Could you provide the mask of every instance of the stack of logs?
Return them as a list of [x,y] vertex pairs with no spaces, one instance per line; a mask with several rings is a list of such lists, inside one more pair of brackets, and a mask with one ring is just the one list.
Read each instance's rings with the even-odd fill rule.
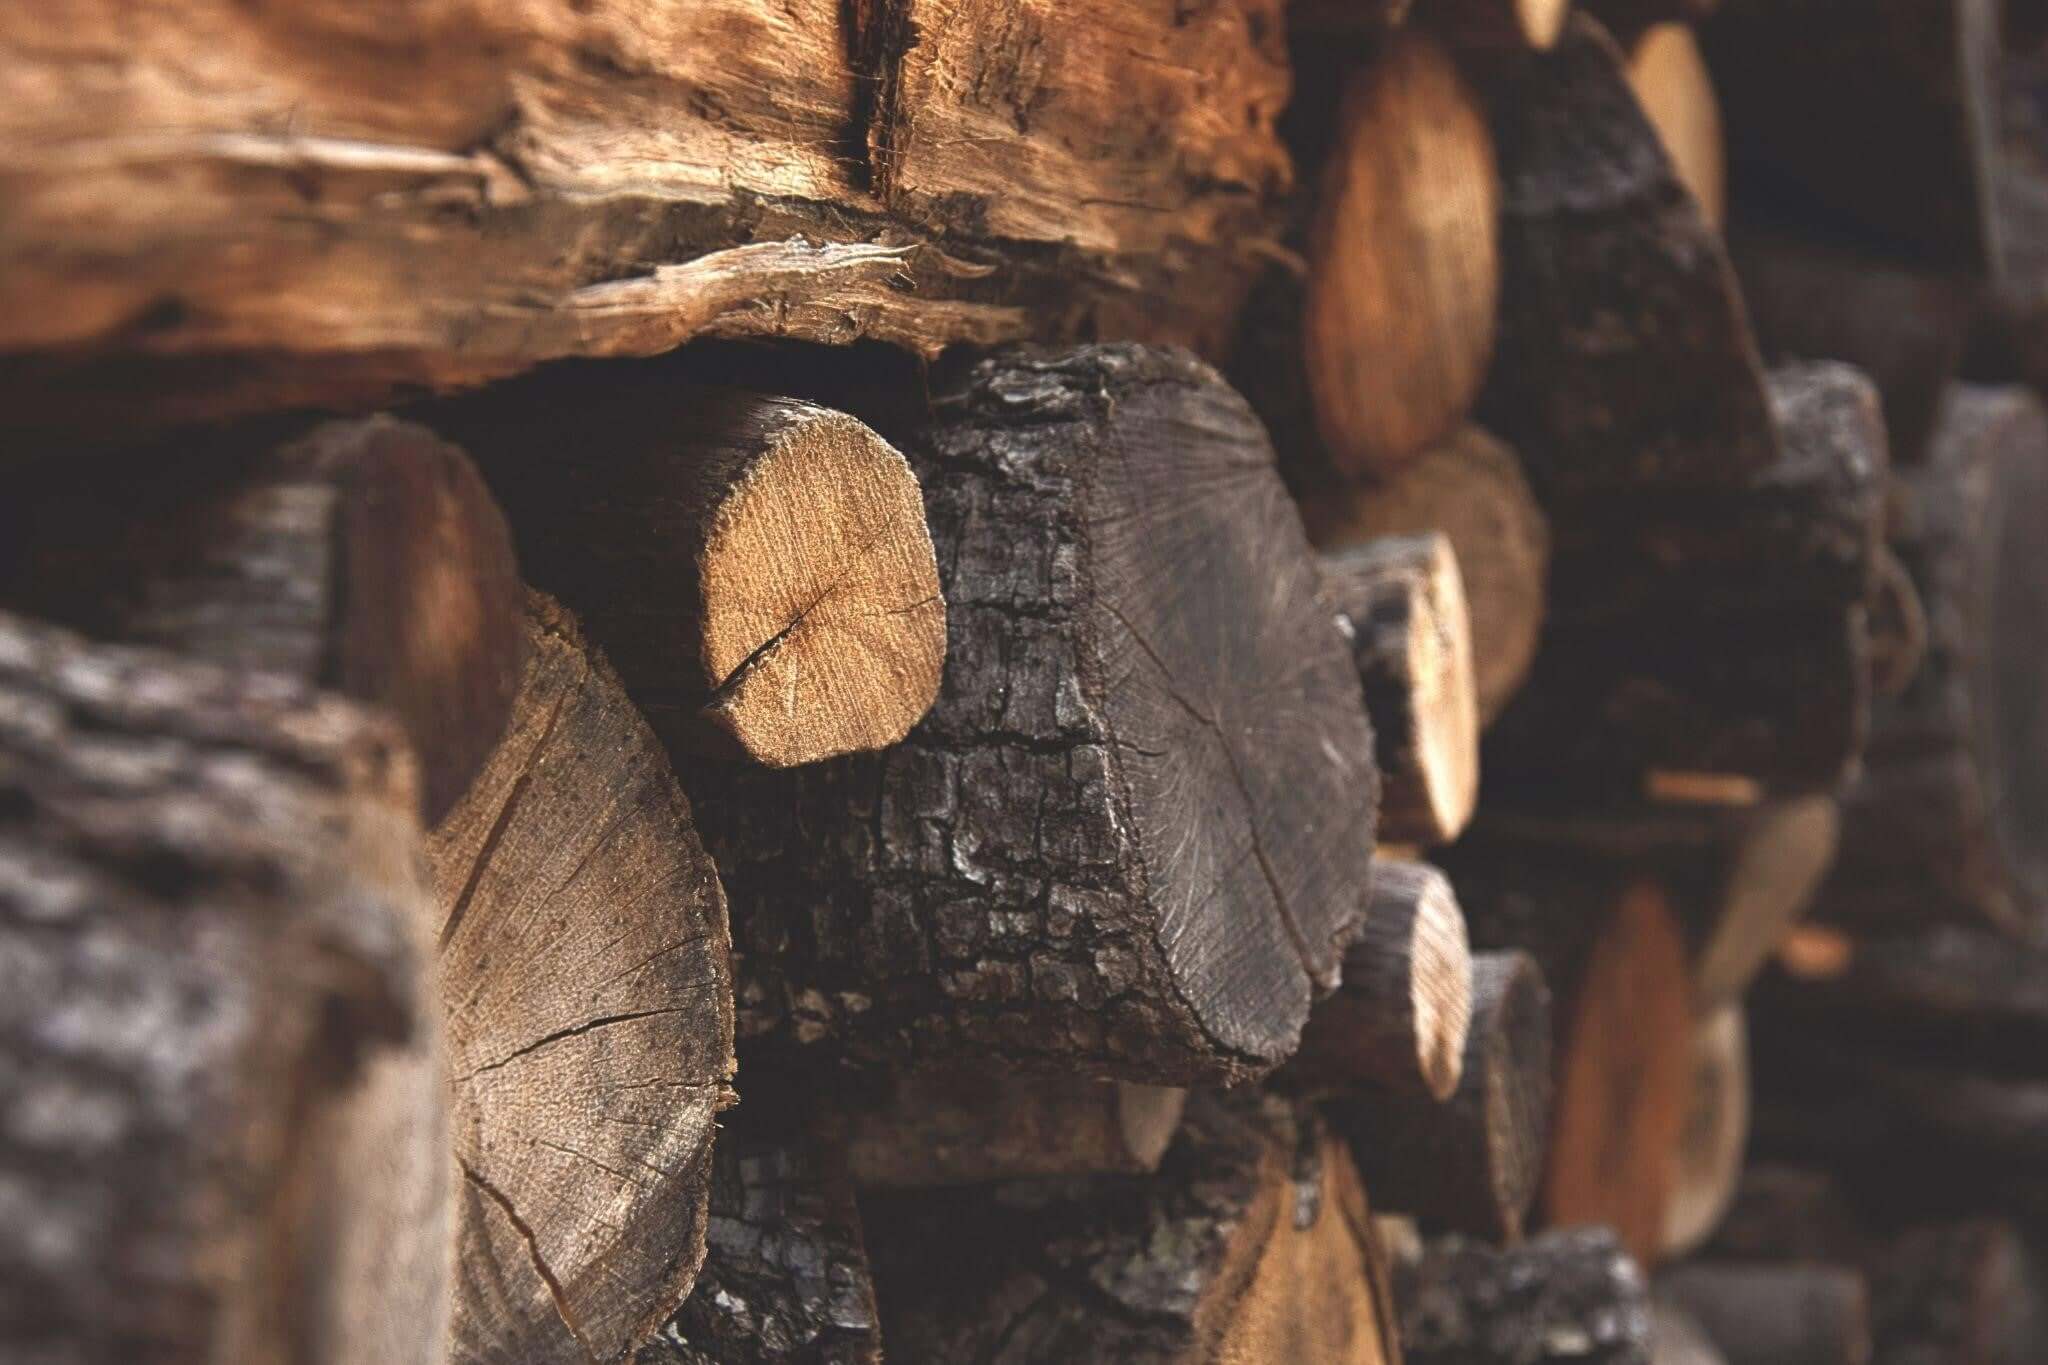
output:
[[2022,0],[1272,0],[469,0],[437,7],[71,0],[0,24],[0,371],[10,486],[0,530],[0,1358],[27,1361],[722,1365],[1109,1361],[1161,1365],[2026,1365],[2048,1349],[2048,733],[2048,93],[2048,6]]

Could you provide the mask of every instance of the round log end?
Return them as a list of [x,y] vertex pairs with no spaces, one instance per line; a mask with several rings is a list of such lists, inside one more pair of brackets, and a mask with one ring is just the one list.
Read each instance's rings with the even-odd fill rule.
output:
[[1549,992],[1539,966],[1525,953],[1480,954],[1473,959],[1474,1035],[1468,1053],[1462,1087],[1477,1087],[1487,1154],[1486,1204],[1499,1222],[1492,1228],[1474,1222],[1470,1230],[1507,1242],[1516,1241],[1543,1174],[1545,1137],[1552,1118],[1552,1018]]
[[1691,1105],[1687,1108],[1674,1191],[1665,1212],[1661,1246],[1667,1256],[1681,1257],[1705,1242],[1719,1223],[1735,1194],[1748,1137],[1750,1091],[1747,1035],[1744,1011],[1738,1002],[1721,1008],[1700,1022],[1694,1037]]
[[1465,1052],[1472,1022],[1472,962],[1464,919],[1448,879],[1434,868],[1423,867],[1423,890],[1417,899],[1412,942],[1411,1000],[1421,1077],[1429,1093],[1437,1100],[1446,1100],[1455,1092],[1463,1074]]

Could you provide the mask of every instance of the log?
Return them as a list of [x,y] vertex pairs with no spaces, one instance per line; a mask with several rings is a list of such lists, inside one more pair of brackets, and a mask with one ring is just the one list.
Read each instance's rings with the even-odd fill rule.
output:
[[1953,388],[1927,464],[1900,474],[1893,547],[1913,578],[1929,624],[1924,663],[1907,691],[1877,707],[1864,773],[1845,798],[1840,859],[1820,895],[1816,916],[1844,923],[1958,921],[2012,928],[2042,925],[2048,893],[2048,711],[2043,711],[2038,640],[2048,617],[2048,589],[2036,550],[2048,520],[2048,419],[2037,400],[2020,389]]
[[[719,0],[678,10],[641,0],[584,14],[570,3],[349,17],[315,10],[256,15],[229,0],[138,13],[128,0],[71,0],[56,45],[19,26],[0,39],[0,84],[39,95],[13,102],[0,133],[14,224],[0,262],[0,352],[46,354],[11,371],[8,403],[108,422],[107,383],[136,384],[115,421],[378,399],[396,389],[471,384],[563,356],[651,355],[697,335],[884,341],[930,355],[953,343],[1101,335],[1220,346],[1290,173],[1274,124],[1289,89],[1278,0],[1215,0],[1202,6],[911,1],[841,11],[835,0],[800,0],[790,9]],[[97,58],[112,45],[124,54],[117,71]]]
[[1677,1305],[1662,1297],[1652,1297],[1651,1313],[1650,1365],[1730,1365],[1694,1318]]
[[1692,27],[1683,22],[1663,21],[1650,24],[1626,39],[1627,77],[1642,110],[1658,134],[1678,178],[1699,206],[1708,225],[1719,231],[1726,222],[1726,161],[1717,96]]
[[1542,1173],[1551,1108],[1551,999],[1539,969],[1524,953],[1479,954],[1472,963],[1472,1014],[1457,1088],[1447,1101],[1393,1091],[1360,1092],[1335,1098],[1325,1107],[1333,1125],[1348,1141],[1369,1188],[1384,1190],[1389,1211],[1414,1215],[1421,1225],[1509,1244],[1518,1239]]
[[[1727,0],[1701,32],[1723,103],[1734,198],[1784,204],[1788,212],[1829,224],[1903,259],[1973,271],[1988,269],[1999,257],[1992,199],[1997,141],[1998,5],[1990,0],[1880,0]],[[1883,157],[1844,156],[1847,147],[1884,147]]]
[[1397,1266],[1395,1278],[1404,1360],[1414,1365],[1649,1365],[1651,1322],[1648,1292],[1641,1272],[1606,1228],[1566,1228],[1547,1232],[1518,1247],[1498,1250],[1453,1237],[1430,1241],[1419,1263]]
[[1319,556],[1323,589],[1350,632],[1350,648],[1374,727],[1375,757],[1381,778],[1380,841],[1428,846],[1453,841],[1470,818],[1477,799],[1479,719],[1475,692],[1471,628],[1457,559],[1445,535],[1387,538]]
[[923,1064],[953,1058],[1167,1085],[1228,1081],[1269,1071],[1294,1049],[1312,997],[1336,986],[1340,954],[1364,915],[1377,789],[1359,683],[1267,445],[1248,409],[1211,371],[1183,353],[1120,345],[1063,351],[1017,350],[976,362],[938,389],[935,423],[915,453],[944,582],[951,640],[939,702],[898,748],[780,773],[725,772],[699,788],[703,824],[740,924],[741,1035],[766,1056]]
[[1573,995],[1564,998],[1556,1086],[1541,1198],[1544,1215],[1551,1224],[1608,1224],[1640,1263],[1653,1264],[1661,1253],[1664,1229],[1671,1214],[1693,1072],[1693,1024],[1683,940],[1666,900],[1647,882],[1627,890],[1596,940]]
[[1335,111],[1334,145],[1323,163],[1316,210],[1307,235],[1308,273],[1302,307],[1302,360],[1324,452],[1338,473],[1352,475],[1396,468],[1444,438],[1461,422],[1477,393],[1491,355],[1499,280],[1496,244],[1498,191],[1491,138],[1477,99],[1442,45],[1419,29],[1403,29],[1370,63],[1354,70]]
[[1428,0],[1417,16],[1417,23],[1441,29],[1460,49],[1484,56],[1490,53],[1547,49],[1557,42],[1572,8],[1571,0]]
[[[576,612],[670,749],[785,767],[896,743],[924,713],[937,693],[946,644],[946,613],[917,479],[900,453],[854,417],[811,403],[719,386],[692,384],[662,370],[618,376],[574,375],[450,409],[445,422],[485,457],[492,485],[519,527],[520,558],[530,580]],[[561,453],[601,439],[605,459],[564,460]]]
[[428,905],[418,879],[417,773],[393,725],[292,680],[187,661],[153,650],[100,646],[8,614],[0,620],[0,936],[9,987],[0,1006],[0,1073],[9,1101],[0,1165],[9,1211],[0,1232],[0,1335],[13,1359],[108,1361],[438,1362],[447,1319],[452,1227],[441,1043],[426,973]]
[[853,1183],[863,1188],[919,1188],[1035,1177],[1154,1171],[1179,1127],[1188,1093],[1179,1089],[1069,1076],[1020,1075],[959,1065],[897,1077],[884,1103],[846,1116],[845,1158]]
[[1658,1292],[1670,1298],[1699,1322],[1730,1365],[1867,1365],[1871,1360],[1871,1295],[1861,1274],[1841,1267],[1743,1264],[1692,1264],[1659,1277]]
[[722,1131],[714,1152],[705,1261],[688,1300],[633,1357],[634,1365],[880,1365],[879,1315],[852,1188],[833,1153],[801,1139],[785,1139],[743,1126]]
[[2046,1343],[2037,1265],[2018,1226],[1999,1218],[1979,1217],[1909,1228],[1871,1255],[1869,1275],[1872,1313],[1873,1359],[1878,1365],[1937,1365],[2018,1365],[2039,1359]]
[[731,1102],[733,1008],[724,897],[666,758],[609,667],[559,605],[535,593],[527,605],[528,664],[507,734],[476,783],[429,843],[429,865],[440,910],[439,961],[453,1076],[455,1154],[461,1168],[460,1261],[450,1356],[457,1361],[622,1361],[677,1310],[703,1257],[714,1117]]
[[1683,1257],[1708,1240],[1734,1197],[1741,1174],[1748,1135],[1749,1103],[1748,1044],[1743,1006],[1738,1002],[1724,1005],[1696,1023],[1693,1036],[1691,1097],[1685,1112],[1675,1176],[1660,1239],[1660,1253],[1667,1258]]
[[1441,533],[1450,540],[1459,567],[1470,618],[1475,692],[1482,724],[1499,715],[1527,675],[1542,627],[1550,545],[1549,528],[1513,453],[1478,427],[1468,425],[1381,482],[1338,488],[1320,488],[1304,495],[1300,509],[1314,544],[1335,553],[1383,537]]
[[92,464],[19,507],[0,569],[14,603],[96,635],[163,647],[235,668],[263,669],[327,688],[393,713],[420,759],[424,816],[430,825],[446,815],[488,756],[505,726],[522,665],[521,587],[505,520],[466,453],[416,423],[381,417],[321,424],[282,444],[236,434],[172,442],[130,460],[131,484]]
[[1442,1102],[1458,1090],[1471,1025],[1473,971],[1463,917],[1449,881],[1436,869],[1424,864],[1383,857],[1376,861],[1363,935],[1345,951],[1341,988],[1313,1008],[1298,1050],[1281,1073],[1292,1083],[1310,1089],[1333,1089],[1358,1085]]
[[901,1359],[963,1362],[1091,1360],[1188,1365],[1241,1361],[1308,1361],[1381,1365],[1398,1359],[1387,1276],[1360,1182],[1341,1146],[1270,1099],[1243,1093],[1193,1097],[1182,1133],[1154,1177],[1104,1177],[1071,1185],[1012,1185],[865,1202],[886,1340]]
[[1632,39],[1655,25],[1666,23],[1697,25],[1708,19],[1719,6],[1720,0],[1582,0],[1583,8],[1597,19],[1619,38]]

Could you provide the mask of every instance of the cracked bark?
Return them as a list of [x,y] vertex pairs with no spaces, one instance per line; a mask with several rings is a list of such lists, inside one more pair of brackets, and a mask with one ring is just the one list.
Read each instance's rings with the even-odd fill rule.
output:
[[0,1233],[0,1335],[13,1353],[81,1361],[439,1362],[452,1266],[452,1180],[440,1038],[427,961],[431,908],[418,876],[417,776],[396,728],[345,702],[274,674],[243,673],[144,649],[95,645],[8,615],[0,623],[0,938],[10,984],[0,1005],[0,1063],[12,1118],[0,1143],[0,1175],[13,1208]]
[[1009,352],[976,364],[937,394],[937,420],[915,450],[948,603],[950,646],[939,702],[898,748],[785,773],[705,772],[697,790],[702,824],[736,907],[743,1035],[764,1050],[919,1063],[969,1054],[1160,1085],[1239,1078],[1269,1070],[1292,1049],[1312,995],[1334,984],[1339,953],[1363,915],[1377,789],[1360,690],[1263,435],[1239,398],[1185,353],[1119,346]]
[[732,1011],[724,898],[666,758],[608,666],[558,605],[536,593],[527,603],[527,668],[506,735],[472,789],[432,838],[428,852],[440,907],[440,976],[454,1082],[454,1149],[465,1170],[451,1358],[468,1362],[624,1361],[676,1310],[702,1258],[714,1118],[730,1099]]

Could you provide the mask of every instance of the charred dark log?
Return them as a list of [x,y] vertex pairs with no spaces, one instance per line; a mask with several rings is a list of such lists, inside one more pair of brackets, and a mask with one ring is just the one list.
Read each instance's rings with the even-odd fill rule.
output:
[[1605,1228],[1552,1230],[1512,1249],[1498,1250],[1450,1238],[1428,1243],[1419,1262],[1396,1265],[1395,1282],[1404,1360],[1417,1365],[1650,1365],[1651,1314],[1647,1288],[1640,1270]]

